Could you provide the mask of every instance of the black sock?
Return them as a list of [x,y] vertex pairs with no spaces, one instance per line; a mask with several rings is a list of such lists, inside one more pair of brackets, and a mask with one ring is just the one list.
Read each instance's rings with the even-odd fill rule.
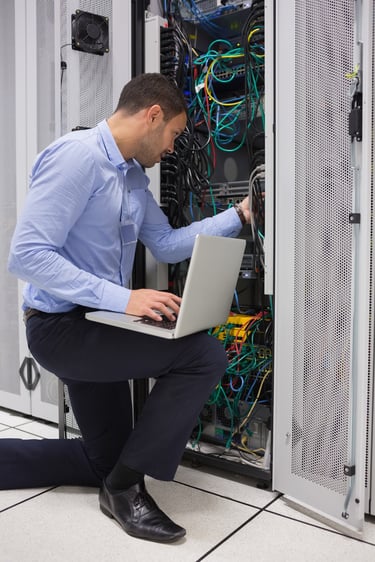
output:
[[145,475],[130,468],[120,463],[117,463],[109,475],[107,476],[106,481],[107,484],[111,490],[124,490],[129,488],[135,484],[143,481]]

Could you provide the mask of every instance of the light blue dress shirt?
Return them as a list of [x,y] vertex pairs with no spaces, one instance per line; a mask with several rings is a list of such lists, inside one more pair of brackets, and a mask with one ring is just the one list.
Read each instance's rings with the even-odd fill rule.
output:
[[195,222],[179,229],[173,229],[148,188],[149,179],[135,159],[124,161],[105,120],[92,129],[69,133],[48,146],[37,158],[32,169],[30,187],[24,208],[13,235],[8,263],[9,271],[27,282],[24,289],[24,308],[31,307],[46,312],[66,312],[78,305],[124,313],[130,296],[129,283],[131,277],[137,238],[143,243],[159,262],[175,263],[190,257],[196,234],[201,233],[212,235],[237,236],[241,229],[241,223],[235,209],[231,208],[214,217]]

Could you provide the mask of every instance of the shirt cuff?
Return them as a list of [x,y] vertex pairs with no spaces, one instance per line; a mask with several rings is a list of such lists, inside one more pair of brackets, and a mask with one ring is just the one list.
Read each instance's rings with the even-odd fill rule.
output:
[[108,281],[105,281],[103,293],[102,298],[100,304],[100,309],[112,311],[125,313],[131,293],[130,289],[117,285]]
[[220,235],[234,237],[238,235],[241,231],[243,227],[242,223],[238,214],[235,208],[232,207],[221,213],[213,217],[216,226],[218,230],[217,234]]

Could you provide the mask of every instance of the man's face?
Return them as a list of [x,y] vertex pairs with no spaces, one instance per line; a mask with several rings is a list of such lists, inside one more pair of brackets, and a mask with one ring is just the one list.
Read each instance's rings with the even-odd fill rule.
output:
[[138,162],[146,168],[150,168],[160,161],[165,155],[174,151],[174,143],[178,136],[182,133],[185,128],[187,119],[185,113],[181,113],[166,122],[164,120],[162,114],[160,119],[150,127],[148,134],[143,139],[141,143],[139,154],[135,155]]

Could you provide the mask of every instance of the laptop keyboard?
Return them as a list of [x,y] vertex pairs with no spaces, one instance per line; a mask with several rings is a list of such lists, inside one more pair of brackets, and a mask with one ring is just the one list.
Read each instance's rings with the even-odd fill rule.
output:
[[162,321],[157,321],[145,316],[136,321],[142,323],[149,325],[163,328],[171,330],[175,328],[176,324],[176,320],[170,320],[166,317],[162,317]]

